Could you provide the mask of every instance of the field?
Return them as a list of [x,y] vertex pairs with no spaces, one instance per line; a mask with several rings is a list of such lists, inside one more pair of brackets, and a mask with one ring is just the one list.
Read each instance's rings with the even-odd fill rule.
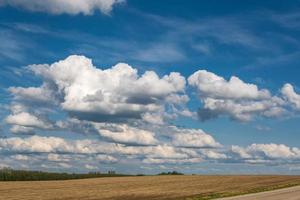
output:
[[195,199],[199,200],[232,195],[275,189],[300,184],[300,176],[202,176],[195,175],[191,176],[150,176],[128,177],[120,177],[98,178],[76,180],[54,181],[34,181],[0,182],[0,200],[30,200],[34,199],[45,200],[83,200],[81,199],[97,200],[101,199],[108,200],[132,200],[149,199],[153,200],[168,199]]

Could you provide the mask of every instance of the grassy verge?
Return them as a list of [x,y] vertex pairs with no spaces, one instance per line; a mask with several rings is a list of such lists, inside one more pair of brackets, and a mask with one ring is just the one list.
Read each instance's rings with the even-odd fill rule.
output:
[[264,187],[256,188],[251,189],[242,191],[225,192],[207,193],[198,195],[195,197],[191,197],[185,199],[187,200],[208,200],[220,198],[230,197],[242,195],[257,193],[262,192],[269,191],[286,188],[300,185],[300,181],[296,183],[287,184],[281,185],[277,185]]

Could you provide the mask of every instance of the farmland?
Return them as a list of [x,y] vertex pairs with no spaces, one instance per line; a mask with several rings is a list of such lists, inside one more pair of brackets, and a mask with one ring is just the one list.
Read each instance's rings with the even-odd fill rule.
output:
[[221,176],[217,175],[213,176],[195,175],[185,175],[181,176],[143,176],[121,177],[109,177],[73,180],[51,181],[27,181],[5,182],[0,182],[0,200],[29,200],[33,199],[48,200],[79,200],[83,199],[96,200],[100,199],[109,200],[131,200],[148,199],[152,200],[183,199],[195,199],[199,200],[225,196],[270,190],[300,184],[300,176],[237,176]]

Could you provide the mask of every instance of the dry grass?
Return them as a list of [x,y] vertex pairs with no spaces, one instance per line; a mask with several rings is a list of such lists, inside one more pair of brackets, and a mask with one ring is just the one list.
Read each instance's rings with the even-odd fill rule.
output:
[[168,199],[184,199],[189,198],[203,199],[228,195],[266,190],[300,184],[300,176],[144,176],[140,177],[101,178],[78,180],[56,181],[20,182],[0,182],[0,200],[30,200],[34,199],[43,200],[97,200],[101,199],[108,200],[134,200],[149,199],[153,200]]

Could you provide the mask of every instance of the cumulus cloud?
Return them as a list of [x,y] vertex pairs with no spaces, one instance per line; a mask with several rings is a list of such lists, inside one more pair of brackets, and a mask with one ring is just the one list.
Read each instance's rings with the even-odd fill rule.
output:
[[81,119],[96,121],[126,121],[129,119],[143,119],[151,121],[151,114],[163,112],[165,103],[173,104],[177,103],[165,101],[171,95],[184,95],[185,85],[185,78],[178,73],[173,72],[160,78],[154,71],[147,71],[139,77],[138,71],[125,63],[120,63],[106,70],[102,70],[93,66],[92,61],[84,56],[75,56],[70,56],[64,60],[48,65],[34,65],[30,66],[34,73],[42,77],[44,81],[55,85],[56,90],[61,96],[60,107],[71,115]]
[[37,12],[45,12],[56,15],[64,13],[72,15],[80,14],[81,13],[85,15],[90,15],[94,13],[94,11],[98,10],[105,14],[109,14],[112,10],[114,5],[125,1],[123,0],[71,0],[73,1],[65,0],[42,0],[44,1],[36,0],[0,0],[0,6],[7,5],[25,9],[30,11]]
[[50,120],[48,120],[46,115],[41,112],[44,108],[38,108],[38,109],[33,105],[35,104],[26,105],[22,103],[18,103],[14,102],[9,107],[11,114],[7,116],[4,120],[5,123],[11,125],[10,132],[16,134],[34,134],[36,133],[36,129],[43,130],[51,130],[55,127]]
[[300,95],[295,92],[294,87],[290,84],[286,84],[282,87],[281,92],[286,100],[292,104],[296,109],[300,110]]
[[228,158],[227,154],[226,156],[226,151],[225,153],[219,152],[216,150],[205,149],[201,149],[200,152],[203,157],[208,160],[224,160]]
[[192,150],[181,148],[177,148],[173,146],[166,144],[162,144],[154,146],[127,146],[125,145],[93,140],[88,139],[82,140],[68,140],[63,138],[53,137],[33,136],[25,138],[14,137],[8,138],[0,138],[0,152],[4,152],[8,151],[12,153],[49,153],[48,160],[57,161],[65,161],[59,154],[90,154],[88,155],[99,154],[94,159],[104,162],[105,159],[108,162],[116,162],[116,158],[113,157],[113,155],[121,156],[122,155],[130,155],[138,157],[146,158],[161,159],[187,159],[191,157],[197,157],[198,154]]
[[[57,137],[45,136],[29,136],[0,138],[0,156],[9,153],[15,161],[30,161],[34,162],[39,159],[45,162],[45,166],[73,168],[74,161],[70,166],[70,161],[86,159],[82,167],[87,169],[100,163],[106,164],[120,162],[125,159],[131,161],[138,161],[145,164],[182,164],[206,162],[218,162],[222,163],[239,162],[272,164],[287,161],[292,163],[300,161],[300,150],[283,145],[273,144],[253,144],[247,147],[233,146],[229,148],[222,145],[211,135],[200,129],[181,128],[171,125],[171,121],[180,115],[194,118],[197,114],[202,121],[224,115],[236,120],[247,121],[257,116],[266,117],[275,117],[287,112],[289,108],[299,109],[299,95],[295,91],[292,85],[286,84],[278,95],[274,96],[266,89],[260,89],[256,85],[247,83],[234,76],[227,80],[210,72],[203,70],[196,72],[188,78],[189,85],[197,89],[197,94],[201,102],[201,107],[197,113],[187,108],[190,98],[186,93],[186,80],[181,74],[174,72],[161,76],[153,71],[147,71],[143,73],[125,63],[120,63],[110,68],[102,69],[93,65],[91,60],[83,56],[74,55],[52,64],[30,65],[29,69],[43,80],[39,87],[10,87],[8,90],[13,96],[10,108],[11,113],[3,120],[11,126],[11,133],[34,134],[47,129],[46,135],[51,134],[50,130],[84,133],[80,137],[95,135],[88,139],[74,140]],[[31,156],[37,160],[32,161]]]
[[49,84],[45,83],[40,87],[30,87],[26,88],[18,87],[11,87],[7,90],[14,96],[14,100],[19,101],[21,101],[25,103],[34,104],[56,104],[57,102],[58,95],[56,92],[56,88],[50,88],[56,86]]
[[228,81],[223,78],[205,70],[200,70],[192,74],[188,79],[188,83],[197,89],[199,97],[203,105],[198,111],[199,119],[203,121],[217,117],[221,115],[226,115],[233,119],[241,121],[248,121],[252,119],[256,116],[269,117],[277,117],[283,115],[286,111],[285,106],[286,102],[281,98],[276,96],[272,96],[268,90],[264,89],[258,89],[257,85],[246,83],[244,82],[237,77],[233,76]]
[[229,148],[207,149],[198,149],[172,146],[167,144],[161,144],[153,146],[129,146],[86,139],[84,140],[68,140],[63,138],[53,137],[32,136],[25,138],[14,137],[12,138],[0,138],[0,155],[8,151],[12,156],[11,158],[16,161],[28,161],[33,162],[40,161],[50,161],[45,164],[58,163],[64,163],[68,164],[71,160],[76,162],[85,159],[84,164],[91,163],[95,164],[99,163],[106,164],[119,162],[125,158],[126,162],[135,161],[139,160],[141,162],[147,164],[182,164],[206,162],[229,163],[247,163],[252,164],[257,163],[269,165],[270,164],[275,165],[285,163],[293,164],[300,163],[300,149],[295,147],[291,147],[281,144],[253,144],[246,147],[236,146]]
[[[286,103],[282,99],[275,97],[265,100],[258,100],[254,101],[248,100],[233,100],[219,99],[207,98],[203,99],[204,109],[199,108],[198,113],[201,120],[205,120],[211,118],[221,115],[227,115],[231,118],[235,120],[244,121],[250,121],[253,117],[257,116],[268,117],[278,117],[284,114],[286,111],[284,107],[281,107]],[[208,112],[208,116],[204,115]]]
[[212,136],[204,132],[203,130],[199,129],[180,129],[176,127],[172,127],[172,128],[174,132],[172,136],[173,137],[172,142],[175,146],[185,147],[192,148],[211,148],[220,147],[221,145],[217,142],[216,142]]
[[67,140],[63,138],[55,137],[31,136],[26,138],[13,137],[9,138],[0,138],[0,150],[4,151],[28,153],[60,153],[83,154],[108,154],[131,155],[148,155],[152,157],[161,158],[177,158],[186,157],[188,156],[184,153],[177,152],[176,148],[167,145],[147,146],[127,146],[119,144],[87,139],[81,140]]
[[236,146],[232,146],[231,151],[238,156],[236,159],[241,159],[245,161],[246,162],[253,163],[260,162],[273,163],[277,161],[287,161],[291,162],[296,161],[300,162],[300,149],[295,147],[289,147],[283,144],[276,144],[270,143],[272,144],[252,144],[244,148],[242,147]]
[[153,145],[157,143],[158,142],[155,138],[155,134],[152,132],[133,127],[131,127],[126,124],[105,124],[107,123],[102,124],[98,123],[94,123],[95,128],[97,129],[99,134],[104,137],[111,139],[113,141],[120,143],[130,144],[147,145]]
[[[282,96],[272,96],[270,92],[266,89],[260,89],[254,84],[246,83],[237,77],[233,76],[228,80],[213,73],[205,70],[200,70],[191,75],[188,79],[189,85],[197,89],[198,96],[202,105],[197,112],[189,110],[187,106],[190,99],[186,92],[186,82],[185,78],[175,71],[161,77],[153,71],[147,71],[142,74],[132,67],[124,63],[120,63],[112,67],[103,70],[93,65],[91,60],[83,56],[72,55],[63,60],[50,64],[32,65],[28,67],[38,76],[42,78],[43,84],[39,87],[30,87],[26,88],[18,87],[10,87],[9,90],[14,97],[14,101],[29,107],[33,105],[53,106],[67,112],[69,116],[77,119],[97,122],[122,123],[127,123],[133,121],[141,120],[148,123],[162,125],[168,120],[172,120],[180,116],[195,118],[197,117],[203,121],[221,116],[228,116],[232,119],[242,121],[249,121],[256,117],[278,117],[288,113],[292,104],[296,110],[299,106],[299,96],[290,84],[286,84],[281,91]],[[15,130],[22,129],[19,127],[14,127]]]
[[20,152],[41,153],[69,152],[72,150],[69,146],[67,142],[63,139],[62,138],[50,137],[33,136],[28,138],[23,139],[18,137],[14,137],[5,139],[0,139],[0,150],[4,150],[14,152]]
[[237,77],[232,76],[228,82],[222,77],[218,76],[211,72],[204,70],[200,70],[192,74],[188,79],[189,85],[196,87],[201,93],[201,95],[217,99],[219,98],[222,99],[265,99],[270,97],[269,91],[265,90],[259,90],[256,85],[252,84],[245,83]]
[[192,164],[199,163],[207,161],[224,161],[228,158],[226,154],[215,151],[217,150],[202,149],[199,151],[190,150],[190,149],[181,148],[180,150],[181,152],[186,154],[188,156],[182,157],[172,158],[168,157],[162,158],[153,157],[149,156],[143,159],[142,162],[148,164]]
[[9,115],[5,120],[6,123],[14,125],[17,125],[17,127],[15,127],[15,131],[18,129],[23,129],[20,127],[24,127],[24,132],[26,128],[27,127],[45,129],[51,129],[52,127],[53,126],[49,123],[34,115],[30,113],[24,112],[19,112],[21,113]]

